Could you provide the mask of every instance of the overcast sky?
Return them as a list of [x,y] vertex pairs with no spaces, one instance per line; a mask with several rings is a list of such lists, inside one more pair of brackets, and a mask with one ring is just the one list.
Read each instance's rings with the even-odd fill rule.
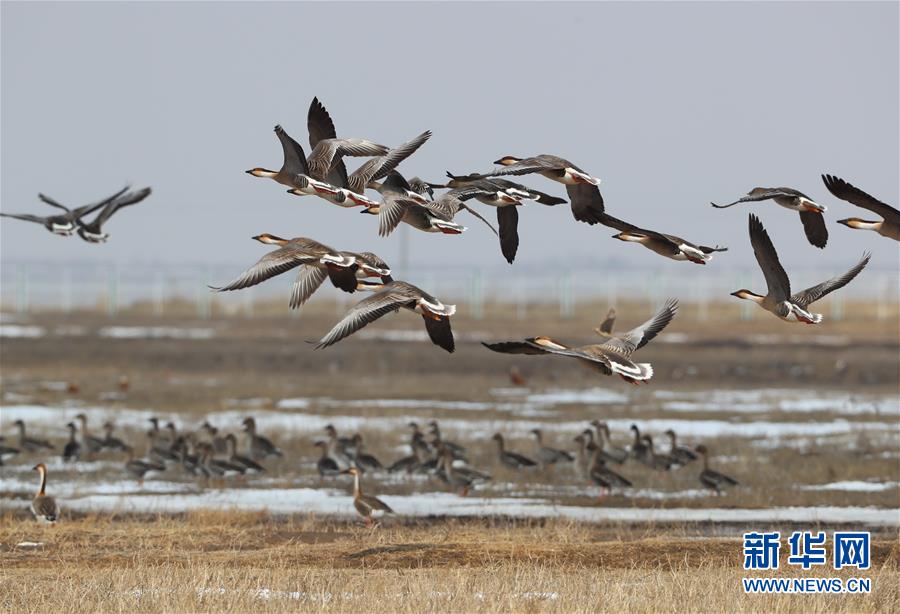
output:
[[[261,232],[313,237],[341,249],[374,250],[390,262],[398,253],[399,237],[378,238],[375,219],[313,198],[290,197],[281,185],[243,173],[253,166],[280,168],[282,151],[272,129],[277,122],[305,145],[307,107],[315,95],[326,104],[341,136],[366,137],[393,146],[429,128],[435,136],[400,170],[438,182],[446,169],[459,173],[488,169],[501,155],[559,154],[599,177],[609,212],[637,224],[703,243],[731,246],[712,266],[746,266],[753,261],[746,230],[748,211],[759,212],[788,268],[820,266],[831,273],[856,261],[864,248],[874,251],[876,267],[898,266],[898,244],[871,233],[846,229],[834,220],[867,213],[830,197],[818,177],[824,172],[836,173],[890,204],[898,205],[898,17],[898,3],[688,3],[466,4],[2,3],[2,211],[48,213],[35,197],[39,190],[71,205],[101,198],[127,183],[153,186],[153,197],[111,220],[109,243],[98,246],[53,236],[34,224],[3,220],[0,253],[4,263],[25,260],[75,261],[251,263],[262,251],[250,237]],[[614,262],[680,271],[693,265],[664,260],[641,247],[614,241],[611,229],[575,223],[566,205],[550,209],[533,203],[521,210],[518,268],[570,260],[600,266]],[[411,233],[411,254],[421,264],[505,265],[494,235],[469,217],[462,237]],[[756,186],[793,186],[828,206],[829,245],[823,252],[806,243],[797,214],[767,203],[713,211],[708,201],[730,201]],[[564,186],[531,175],[526,183],[563,197]]]

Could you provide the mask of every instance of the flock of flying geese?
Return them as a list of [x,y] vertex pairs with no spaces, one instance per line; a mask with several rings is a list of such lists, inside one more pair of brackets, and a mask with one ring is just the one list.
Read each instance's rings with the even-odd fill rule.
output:
[[[457,235],[467,230],[454,219],[463,210],[485,223],[498,236],[502,255],[512,264],[518,250],[518,208],[529,201],[555,207],[567,201],[508,179],[536,174],[565,186],[573,217],[579,222],[604,225],[618,231],[612,238],[640,244],[663,257],[704,265],[726,247],[698,245],[677,236],[642,228],[608,214],[599,189],[600,179],[560,156],[544,154],[528,157],[505,155],[494,162],[498,166],[490,172],[448,176],[444,183],[431,183],[416,177],[407,179],[395,169],[433,136],[429,130],[393,149],[364,138],[339,138],[330,115],[319,100],[314,98],[307,114],[310,154],[279,125],[274,128],[284,153],[279,171],[258,167],[245,171],[255,177],[273,179],[294,196],[314,196],[344,208],[362,207],[361,212],[378,217],[378,235],[388,236],[402,223],[424,232]],[[455,347],[450,321],[456,309],[410,283],[394,279],[389,265],[374,253],[337,250],[308,237],[285,239],[265,232],[252,238],[275,248],[234,280],[213,290],[230,291],[248,288],[293,269],[298,269],[288,302],[293,309],[303,305],[327,279],[344,292],[369,291],[373,294],[358,302],[318,343],[317,348],[329,347],[385,315],[404,309],[420,314],[432,343],[451,353]],[[614,334],[611,319],[597,330],[606,340],[573,348],[546,336],[482,344],[492,351],[509,354],[548,354],[573,358],[592,369],[637,385],[653,377],[652,365],[632,361],[632,355],[671,323],[679,304],[671,299],[645,323],[623,334]],[[811,304],[853,280],[870,261],[868,253],[846,273],[792,294],[791,284],[768,233],[757,216],[749,214],[749,238],[768,287],[765,296],[742,288],[731,295],[754,302],[784,321],[820,324],[823,315],[810,311]],[[42,224],[51,233],[68,236],[76,232],[86,241],[97,243],[108,239],[102,227],[120,208],[140,202],[150,194],[150,187],[132,193],[126,188],[99,202],[71,209],[41,194],[41,201],[65,212],[57,215],[0,214],[4,216]],[[225,464],[242,465],[247,472],[260,459],[253,442],[268,441],[256,435],[254,422],[244,424],[250,438],[250,457],[237,456],[234,436],[219,443],[185,440],[169,453],[180,459],[195,458],[191,469],[209,477],[231,471]],[[798,213],[810,244],[823,249],[828,240],[824,206],[793,188],[754,188],[746,196],[717,208],[768,200]],[[844,219],[838,222],[853,229],[869,230],[900,242],[900,212],[834,175],[822,175],[825,186],[836,197],[880,216],[882,220]],[[591,456],[589,476],[600,485],[626,486],[631,483],[606,465],[624,460],[598,431],[596,440],[580,434],[579,458]],[[670,455],[656,454],[649,437],[641,437],[636,428],[630,456],[658,468],[671,468],[695,453],[677,448],[673,434]],[[479,472],[455,465],[453,447],[446,442],[436,450],[435,472],[452,485],[468,488]],[[357,464],[338,470],[354,475],[356,507],[369,521],[375,512],[390,510],[381,502],[360,492],[359,474],[365,467]],[[41,490],[32,507],[36,516],[49,520],[57,517],[55,502],[45,495],[46,467],[40,463]],[[501,458],[506,465],[546,464],[551,450],[541,445],[539,463],[505,450],[502,435],[496,435]],[[129,459],[127,467],[136,476],[159,467],[162,461]],[[734,481],[705,467],[700,480],[717,489]],[[469,204],[472,200],[496,208],[497,230]],[[344,157],[368,157],[351,175],[347,172]],[[82,423],[82,444],[76,438],[76,425],[72,422],[70,444],[91,447]],[[334,442],[323,444],[322,464],[334,459]],[[89,223],[82,219],[98,209],[100,213]],[[368,188],[380,194],[376,201],[365,194]],[[571,458],[567,452],[553,458]],[[702,445],[695,452],[705,456]]]
[[[246,438],[245,454],[239,453],[235,433],[224,434],[207,421],[194,430],[179,432],[172,421],[161,427],[158,418],[150,418],[145,458],[135,458],[134,447],[114,435],[114,424],[104,423],[102,437],[91,433],[86,415],[80,414],[68,424],[69,438],[63,447],[62,459],[68,462],[94,458],[103,453],[124,453],[124,470],[142,485],[146,476],[180,468],[186,475],[202,479],[205,483],[264,472],[264,460],[283,457],[283,452],[269,439],[258,433],[254,417],[246,417],[241,424]],[[600,487],[599,499],[614,489],[621,490],[633,487],[633,482],[620,473],[622,466],[631,461],[656,471],[670,471],[682,468],[702,457],[703,463],[698,477],[702,485],[718,494],[738,481],[709,467],[707,449],[703,444],[692,448],[679,445],[675,431],[666,431],[669,442],[667,451],[658,451],[650,434],[642,434],[636,424],[631,424],[632,442],[627,446],[616,445],[612,440],[608,423],[595,420],[572,440],[578,445],[574,452],[546,445],[541,429],[530,430],[535,442],[532,456],[509,449],[501,432],[494,434],[498,463],[515,472],[544,471],[555,465],[570,464],[578,477]],[[362,492],[360,476],[366,472],[430,476],[439,480],[465,496],[474,488],[492,479],[490,474],[470,467],[466,447],[442,437],[438,422],[432,419],[425,434],[416,422],[411,422],[410,454],[386,465],[364,450],[362,435],[358,433],[350,437],[339,436],[333,425],[324,428],[327,438],[314,443],[322,452],[315,465],[320,478],[351,474],[354,479],[353,495],[355,508],[370,526],[379,516],[394,511],[380,499]],[[46,455],[57,449],[50,441],[28,435],[24,421],[18,419],[13,425],[18,428],[18,448],[7,445],[0,439],[0,464],[21,452]],[[47,466],[41,462],[34,467],[40,477],[40,487],[31,504],[31,512],[40,523],[55,523],[59,518],[59,507],[55,499],[47,494]]]

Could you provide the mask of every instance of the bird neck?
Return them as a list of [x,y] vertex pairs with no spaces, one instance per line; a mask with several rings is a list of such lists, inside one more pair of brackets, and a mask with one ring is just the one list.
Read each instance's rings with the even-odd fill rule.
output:
[[40,488],[37,496],[45,496],[45,490],[47,477],[45,469],[39,470],[41,482],[40,480]]
[[354,498],[359,498],[362,496],[362,492],[360,484],[359,474],[357,472],[354,476]]

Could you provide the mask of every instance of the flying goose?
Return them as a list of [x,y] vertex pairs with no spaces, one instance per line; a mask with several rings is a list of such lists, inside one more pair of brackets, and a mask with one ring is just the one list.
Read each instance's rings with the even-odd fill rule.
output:
[[840,178],[832,175],[822,175],[823,181],[830,192],[835,196],[852,204],[870,211],[882,217],[882,221],[868,221],[854,217],[837,221],[839,223],[855,229],[872,230],[883,236],[900,241],[900,211],[880,201]]
[[359,514],[364,518],[367,526],[372,526],[375,519],[387,514],[393,514],[394,512],[388,505],[379,499],[373,496],[364,494],[360,485],[360,472],[356,467],[352,467],[341,472],[343,474],[353,475],[354,479],[354,487],[353,492],[354,502],[354,506]]
[[403,308],[421,314],[431,341],[452,354],[455,348],[454,340],[449,318],[456,312],[456,305],[445,305],[436,298],[413,285],[402,281],[395,281],[386,276],[387,283],[379,284],[361,280],[357,283],[360,290],[371,290],[375,292],[352,307],[341,321],[336,324],[318,343],[316,349],[330,346],[385,315]]
[[496,352],[511,354],[553,354],[575,358],[584,365],[607,375],[618,374],[627,382],[634,384],[649,380],[653,374],[652,366],[648,363],[635,363],[631,361],[631,355],[646,344],[665,328],[675,315],[678,305],[677,300],[669,300],[651,319],[625,334],[611,337],[605,343],[570,347],[544,336],[529,338],[522,341],[515,341],[495,343],[481,343],[487,348]]
[[509,468],[517,470],[531,468],[539,466],[537,462],[521,454],[506,450],[503,436],[499,433],[495,433],[491,438],[497,442],[499,459],[502,464]]
[[671,259],[681,261],[688,261],[698,264],[704,265],[711,260],[713,253],[727,251],[727,247],[697,245],[677,236],[644,229],[638,227],[607,214],[605,214],[601,222],[605,225],[621,231],[612,237],[625,242],[635,242],[658,254]]
[[515,156],[505,156],[493,162],[504,167],[488,173],[470,175],[470,177],[491,177],[501,175],[519,175],[538,173],[549,179],[565,184],[573,215],[576,220],[590,224],[600,223],[604,208],[603,200],[598,188],[601,180],[589,175],[570,162],[560,157],[546,154],[522,159]]
[[357,205],[370,206],[377,204],[364,196],[365,191],[371,182],[385,177],[392,171],[404,160],[410,156],[432,136],[431,131],[426,131],[409,141],[389,150],[386,154],[368,159],[348,177],[346,185],[337,186],[346,189],[346,196]]
[[39,463],[32,468],[40,474],[40,487],[38,492],[31,502],[30,508],[34,517],[39,523],[46,524],[54,524],[58,519],[60,514],[59,507],[56,501],[53,497],[46,495],[47,469],[44,463]]
[[318,99],[314,98],[309,108],[307,120],[307,126],[309,134],[309,144],[312,150],[307,160],[311,176],[315,179],[326,181],[334,186],[347,186],[349,181],[342,156],[382,156],[388,154],[389,148],[365,139],[337,139],[334,123],[324,106]]
[[[261,178],[270,178],[279,183],[288,187],[290,192],[299,195],[321,195],[327,198],[335,196],[338,192],[337,188],[324,181],[317,181],[311,177],[305,153],[302,146],[288,134],[280,125],[276,125],[274,131],[282,146],[283,152],[283,164],[279,170],[275,171],[260,167],[255,167],[244,172],[253,176]],[[343,168],[343,162],[339,163]]]
[[484,177],[474,173],[467,175],[455,175],[447,170],[446,175],[449,180],[444,184],[427,184],[433,188],[449,188],[453,189],[471,186],[482,187],[489,190],[494,189],[505,193],[513,198],[505,199],[498,195],[498,201],[485,203],[495,206],[515,204],[514,198],[518,197],[519,200],[531,200],[547,206],[553,206],[566,203],[565,199],[559,198],[528,187],[501,177]]
[[389,236],[402,221],[421,231],[448,234],[461,234],[466,228],[454,222],[455,215],[461,210],[467,211],[485,223],[496,233],[491,224],[473,209],[464,202],[486,192],[475,188],[465,188],[448,192],[433,201],[422,198],[418,201],[408,195],[414,192],[406,180],[397,171],[392,171],[384,182],[373,188],[381,193],[383,199],[382,203],[362,210],[361,212],[379,216],[379,236]]
[[700,483],[719,494],[725,488],[738,485],[737,481],[731,477],[713,470],[709,469],[708,456],[708,448],[704,445],[699,445],[694,450],[703,458],[703,469],[699,476]]
[[820,248],[825,248],[828,238],[828,232],[822,214],[826,211],[826,207],[815,202],[808,196],[792,188],[768,188],[756,187],[745,196],[731,203],[724,205],[710,204],[715,208],[724,209],[745,202],[757,202],[771,199],[780,206],[799,212],[800,218],[809,243]]
[[612,336],[614,326],[616,317],[616,311],[614,308],[610,308],[606,317],[599,327],[595,328],[594,332],[601,336],[606,337]]
[[105,205],[91,222],[86,222],[79,218],[77,219],[78,225],[77,232],[80,237],[87,242],[92,243],[103,243],[108,239],[109,235],[102,231],[102,227],[109,219],[114,214],[124,207],[139,203],[149,196],[152,190],[149,186],[135,192],[129,192],[109,202]]
[[833,278],[795,294],[791,295],[790,281],[778,258],[775,248],[765,228],[755,215],[749,214],[749,235],[757,261],[765,276],[767,287],[767,293],[764,297],[746,289],[742,289],[732,293],[732,296],[753,301],[761,307],[785,321],[818,324],[823,320],[823,315],[807,311],[810,305],[830,293],[846,285],[860,273],[870,260],[871,255],[867,252],[857,264],[844,274]]
[[47,216],[40,216],[29,214],[22,214],[0,213],[0,216],[42,224],[51,233],[63,236],[71,236],[76,230],[79,218],[105,206],[119,197],[128,189],[124,188],[115,194],[101,201],[71,209],[66,206],[43,194],[37,195],[44,203],[62,210],[66,213]]
[[13,424],[15,426],[19,428],[19,447],[28,452],[39,452],[43,450],[53,450],[54,446],[45,440],[37,439],[26,436],[26,429],[24,421],[18,418]]

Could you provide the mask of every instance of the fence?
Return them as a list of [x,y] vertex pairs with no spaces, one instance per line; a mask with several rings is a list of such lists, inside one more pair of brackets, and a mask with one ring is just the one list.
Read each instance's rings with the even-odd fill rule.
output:
[[[570,317],[580,302],[604,300],[612,306],[621,300],[645,300],[657,304],[670,296],[694,303],[702,316],[712,302],[731,299],[728,294],[740,288],[766,289],[758,269],[717,270],[714,265],[702,268],[684,265],[681,270],[639,268],[603,270],[598,267],[532,270],[486,268],[409,268],[402,277],[446,301],[457,303],[475,317],[482,316],[486,302],[514,303],[516,318],[525,318],[531,306],[556,304],[561,317]],[[252,314],[258,304],[283,299],[287,313],[287,296],[293,277],[292,272],[243,291],[215,294],[207,286],[228,281],[244,268],[240,265],[181,265],[139,264],[126,266],[76,263],[64,265],[29,262],[5,263],[0,268],[0,308],[25,314],[31,311],[66,311],[90,309],[115,315],[120,309],[142,303],[156,315],[163,315],[172,303],[190,307],[200,317],[210,317],[214,299],[218,309]],[[833,320],[843,317],[846,300],[864,300],[874,304],[877,318],[887,318],[900,298],[897,270],[868,268],[846,288],[830,296],[826,309]],[[335,300],[342,306],[355,298],[340,292],[320,291],[310,301]],[[823,271],[791,271],[794,280],[822,280]],[[751,318],[753,305],[743,302],[742,317]]]

